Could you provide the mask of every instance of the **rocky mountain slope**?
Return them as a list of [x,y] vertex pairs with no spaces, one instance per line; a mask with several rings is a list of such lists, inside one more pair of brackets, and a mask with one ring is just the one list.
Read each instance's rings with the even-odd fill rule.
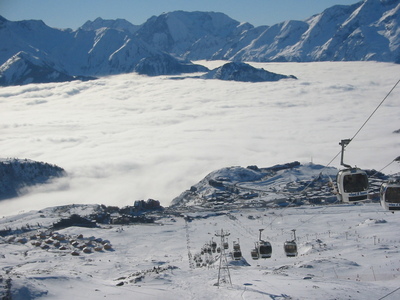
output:
[[65,176],[66,174],[65,170],[57,166],[46,163],[29,160],[13,159],[0,159],[0,200],[18,196],[22,188],[38,184],[42,184],[47,182],[52,178]]
[[208,72],[200,78],[207,79],[212,79],[229,80],[247,82],[254,82],[277,81],[283,79],[298,79],[292,75],[284,75],[271,72],[267,71],[263,69],[254,68],[248,64],[240,62],[231,62],[225,64],[222,66]]
[[[174,74],[185,72],[198,72],[200,67],[187,67],[189,60],[216,59],[265,62],[274,61],[297,61],[301,62],[320,61],[351,61],[370,60],[400,63],[400,37],[399,20],[400,3],[392,0],[365,0],[352,5],[336,5],[303,21],[289,21],[270,26],[255,27],[248,23],[240,23],[221,13],[176,11],[152,17],[141,25],[133,25],[125,20],[104,20],[100,18],[87,22],[77,30],[66,29],[62,30],[48,27],[41,21],[32,20],[13,22],[0,17],[0,38],[2,42],[0,54],[0,64],[4,64],[0,73],[2,84],[19,84],[30,82],[25,78],[18,77],[18,70],[9,59],[22,51],[52,66],[55,72],[69,76],[98,76],[134,72],[151,75]],[[33,81],[48,80],[47,76],[41,77]],[[54,81],[61,80],[56,75]],[[37,70],[32,73],[40,74]],[[15,78],[14,82],[8,79]]]

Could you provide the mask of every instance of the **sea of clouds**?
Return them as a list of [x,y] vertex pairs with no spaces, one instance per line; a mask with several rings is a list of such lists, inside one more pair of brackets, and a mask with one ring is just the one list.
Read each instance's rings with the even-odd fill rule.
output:
[[[21,197],[0,202],[0,216],[52,206],[76,203],[94,203],[119,206],[132,205],[135,200],[152,198],[160,201],[166,207],[173,198],[199,181],[210,172],[223,167],[256,165],[263,167],[294,161],[311,162],[326,165],[340,151],[339,140],[353,137],[399,79],[400,65],[374,62],[319,62],[315,63],[255,63],[251,65],[277,73],[296,76],[298,80],[290,79],[277,82],[249,83],[190,78],[174,80],[167,76],[151,77],[129,74],[105,77],[94,81],[40,84],[0,88],[0,157],[26,158],[58,165],[66,170],[69,176],[43,186],[27,189]],[[400,154],[400,134],[392,133],[400,128],[400,87],[397,87],[367,123],[346,150],[345,162],[359,167],[380,170]],[[399,172],[400,166],[394,163],[383,171],[388,174]],[[203,62],[205,66],[215,68],[224,62]],[[340,156],[330,165],[339,168]]]

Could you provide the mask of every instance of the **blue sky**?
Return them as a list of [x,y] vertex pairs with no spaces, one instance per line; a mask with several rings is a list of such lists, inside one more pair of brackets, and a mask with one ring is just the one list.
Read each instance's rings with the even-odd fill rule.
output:
[[105,19],[123,18],[136,25],[144,23],[149,17],[163,13],[177,10],[194,11],[209,11],[222,12],[234,19],[241,22],[249,22],[255,26],[266,25],[272,25],[287,20],[303,20],[332,6],[338,4],[350,5],[359,2],[358,0],[139,0],[39,0],[0,0],[0,15],[11,21],[30,19],[43,20],[48,26],[60,28],[70,28],[75,29],[82,25],[88,20],[93,20],[98,17]]

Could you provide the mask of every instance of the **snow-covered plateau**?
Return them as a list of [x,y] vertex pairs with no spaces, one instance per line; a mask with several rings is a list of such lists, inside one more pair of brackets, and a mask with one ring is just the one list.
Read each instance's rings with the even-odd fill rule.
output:
[[[186,216],[172,210],[153,215],[157,221],[149,224],[119,225],[103,225],[93,228],[75,226],[54,229],[49,227],[55,222],[72,214],[87,215],[97,211],[98,205],[79,205],[48,208],[1,219],[0,226],[15,230],[10,234],[0,238],[0,295],[5,299],[212,299],[398,299],[400,294],[399,286],[400,264],[400,239],[397,233],[400,223],[398,215],[382,210],[378,204],[342,205],[304,206],[295,208],[224,211],[217,214],[211,212],[193,213]],[[259,229],[263,229],[262,238],[272,244],[272,258],[255,260],[250,257],[250,251],[259,237]],[[286,257],[283,247],[284,242],[292,239],[292,229],[296,229],[298,256]],[[201,253],[204,246],[216,242],[217,248],[221,246],[221,233],[227,234],[228,250]],[[243,256],[240,260],[233,261],[231,256],[233,244],[238,240]],[[220,266],[221,255],[226,264]],[[29,231],[18,232],[22,228]]]
[[[285,79],[274,82],[251,83],[190,78],[172,81],[170,76],[151,77],[129,74],[104,77],[94,81],[36,84],[0,88],[0,156],[41,161],[62,167],[68,175],[45,184],[25,188],[22,196],[0,202],[0,229],[3,235],[0,239],[0,290],[4,299],[130,299],[398,299],[400,266],[399,214],[385,211],[378,203],[319,205],[279,208],[208,210],[199,211],[168,207],[173,199],[215,170],[233,166],[252,166],[267,167],[292,161],[340,167],[340,140],[356,136],[345,150],[345,162],[366,169],[380,170],[399,156],[399,91],[398,86],[383,100],[399,79],[400,65],[391,63],[365,62],[320,62],[316,63],[250,63],[256,67],[280,74],[293,74],[298,80]],[[91,214],[102,204],[121,207],[133,205],[134,201],[149,198],[159,200],[166,209],[152,213],[153,223],[126,225],[99,225],[95,228],[74,226],[52,229],[53,224],[75,213],[83,217]],[[197,266],[196,259],[205,243],[218,240],[221,230],[229,232],[229,246],[226,253],[232,285],[228,281],[227,269],[223,267],[218,287],[219,253],[212,253],[202,259],[209,262],[208,266]],[[250,252],[259,236],[259,229],[263,229],[262,238],[271,242],[273,250],[272,257],[264,260],[251,260]],[[292,229],[296,229],[299,256],[286,258],[282,243],[292,238]],[[233,241],[239,241],[244,260],[230,264]],[[392,163],[382,171],[387,174],[399,173],[399,164]],[[198,61],[210,69],[223,65],[223,61]]]

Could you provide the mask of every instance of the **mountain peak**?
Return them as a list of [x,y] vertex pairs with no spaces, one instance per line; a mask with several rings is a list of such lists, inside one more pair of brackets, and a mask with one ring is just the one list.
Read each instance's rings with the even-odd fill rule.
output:
[[0,15],[0,23],[3,23],[8,21],[8,20]]
[[219,79],[221,80],[249,82],[257,82],[276,81],[289,78],[294,79],[297,78],[291,75],[289,76],[273,73],[262,69],[257,69],[246,63],[240,62],[231,62],[225,64],[222,66],[211,71],[202,77],[206,79]]
[[99,17],[94,20],[95,21],[90,21],[90,20],[84,23],[80,28],[81,29],[87,31],[94,31],[98,29],[106,27],[107,28],[119,30],[124,31],[126,31],[133,34],[135,32],[140,28],[140,26],[134,25],[128,21],[124,19],[107,20],[100,17]]

